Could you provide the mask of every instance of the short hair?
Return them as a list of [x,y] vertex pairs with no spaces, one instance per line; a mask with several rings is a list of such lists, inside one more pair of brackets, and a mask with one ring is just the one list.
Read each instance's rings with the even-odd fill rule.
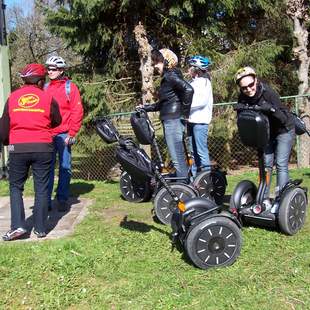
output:
[[151,52],[151,59],[154,64],[160,63],[164,63],[165,60],[162,54],[159,50],[155,49],[154,48]]
[[197,74],[198,77],[201,77],[208,78],[210,81],[211,79],[209,72],[207,70],[203,70],[197,67],[191,66],[190,70],[196,74]]

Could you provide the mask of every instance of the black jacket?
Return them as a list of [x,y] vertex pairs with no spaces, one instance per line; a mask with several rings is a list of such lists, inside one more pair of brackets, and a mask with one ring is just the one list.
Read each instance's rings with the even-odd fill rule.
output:
[[194,91],[191,85],[183,79],[182,74],[179,69],[173,68],[175,69],[166,70],[161,81],[159,92],[159,100],[157,103],[150,105],[145,105],[144,107],[146,111],[160,111],[160,118],[161,120],[182,118],[180,117],[189,118],[191,104]]
[[262,82],[258,82],[256,94],[252,97],[248,97],[241,92],[238,99],[238,103],[236,107],[236,111],[242,110],[242,106],[249,105],[267,106],[270,105],[273,109],[273,113],[272,111],[264,112],[268,117],[270,126],[270,133],[271,137],[275,137],[279,134],[284,133],[294,128],[294,120],[292,115],[289,111],[288,107],[282,104],[279,95],[268,85]]

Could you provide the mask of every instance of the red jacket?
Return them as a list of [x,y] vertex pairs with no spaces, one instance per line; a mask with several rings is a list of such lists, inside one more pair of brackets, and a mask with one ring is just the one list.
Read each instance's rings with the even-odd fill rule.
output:
[[3,114],[0,120],[0,127],[1,133],[0,137],[4,144],[10,144],[9,151],[16,152],[48,152],[52,150],[52,128],[62,123],[57,102],[51,96],[35,85],[25,85],[11,93],[5,106]]
[[62,117],[62,121],[60,125],[53,129],[53,135],[67,132],[70,136],[74,137],[78,132],[81,126],[83,117],[83,108],[80,93],[77,87],[74,83],[70,81],[70,93],[66,94],[65,84],[68,79],[69,78],[65,77],[58,80],[51,80],[48,85],[46,89],[47,93],[53,96],[58,103],[60,108],[60,113]]

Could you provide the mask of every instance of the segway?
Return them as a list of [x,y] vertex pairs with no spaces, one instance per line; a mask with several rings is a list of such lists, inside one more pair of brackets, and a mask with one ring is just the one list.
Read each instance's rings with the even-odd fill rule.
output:
[[118,146],[116,149],[116,158],[126,172],[135,179],[141,182],[146,182],[150,179],[155,179],[157,183],[161,183],[170,195],[171,206],[169,206],[173,213],[171,224],[173,229],[172,234],[172,241],[174,246],[178,242],[194,265],[202,269],[207,269],[213,267],[227,266],[233,264],[239,256],[242,244],[241,227],[240,221],[232,214],[228,212],[221,212],[221,207],[217,205],[209,199],[198,197],[186,201],[178,196],[173,189],[173,184],[166,180],[156,163],[150,159],[144,150],[138,147],[132,139],[121,137],[109,119],[104,118],[97,118],[96,129],[101,138],[108,143],[118,142]]
[[187,255],[194,265],[202,269],[207,269],[213,267],[227,266],[233,264],[241,252],[242,240],[240,229],[241,225],[238,219],[232,214],[228,212],[221,212],[221,207],[214,202],[205,198],[198,197],[185,201],[178,197],[175,192],[173,187],[160,172],[158,167],[152,162],[144,150],[139,148],[131,139],[120,140],[119,146],[116,150],[116,158],[128,173],[136,178],[146,180],[153,177],[158,180],[171,196],[169,209],[173,212],[171,223],[173,229],[172,236],[172,244],[179,243]]
[[[225,193],[227,184],[226,173],[221,171],[218,166],[212,168],[210,172],[205,171],[198,174],[191,184],[185,184],[188,178],[182,178],[170,176],[169,173],[163,173],[164,165],[155,136],[155,131],[149,119],[146,111],[139,107],[131,116],[131,124],[136,137],[140,144],[147,145],[151,145],[155,151],[156,155],[156,162],[160,172],[169,183],[175,193],[180,199],[185,200],[199,196],[215,201],[219,205],[221,204]],[[153,203],[155,215],[162,224],[170,224],[172,216],[172,211],[169,206],[171,205],[171,196],[165,187],[161,187],[161,181],[153,186]],[[183,140],[186,158],[189,166],[189,177],[191,171],[190,162],[185,141]]]
[[283,187],[278,195],[273,199],[271,199],[272,206],[268,208],[264,202],[264,198],[265,191],[270,181],[264,165],[264,150],[270,138],[268,117],[261,112],[259,106],[250,106],[239,111],[237,121],[238,131],[243,145],[257,148],[259,163],[259,184],[257,189],[254,183],[248,180],[244,180],[239,183],[234,190],[230,202],[230,210],[244,223],[260,226],[264,226],[278,228],[284,233],[288,235],[293,235],[301,229],[305,221],[308,201],[307,196],[307,189],[300,186],[303,180],[291,180]]
[[[140,202],[147,201],[151,198],[152,192],[151,187],[150,180],[141,180],[134,178],[126,171],[121,166],[122,172],[120,178],[120,187],[121,195],[126,201],[133,202]],[[95,127],[98,134],[106,143],[111,144],[119,141],[121,137],[111,120],[107,117],[97,117],[95,120]]]

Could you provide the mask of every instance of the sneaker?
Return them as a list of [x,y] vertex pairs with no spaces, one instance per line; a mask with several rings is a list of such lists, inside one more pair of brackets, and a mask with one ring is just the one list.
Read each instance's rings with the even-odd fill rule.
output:
[[272,208],[272,204],[269,198],[265,199],[264,198],[263,204],[265,208],[265,211],[267,211],[271,209]]
[[8,231],[5,235],[2,236],[2,239],[5,241],[10,241],[18,239],[25,235],[27,232],[27,230],[21,227],[16,229]]
[[46,232],[39,232],[35,230],[34,229],[34,233],[37,237],[38,238],[42,238],[46,237],[47,233],[46,235]]

